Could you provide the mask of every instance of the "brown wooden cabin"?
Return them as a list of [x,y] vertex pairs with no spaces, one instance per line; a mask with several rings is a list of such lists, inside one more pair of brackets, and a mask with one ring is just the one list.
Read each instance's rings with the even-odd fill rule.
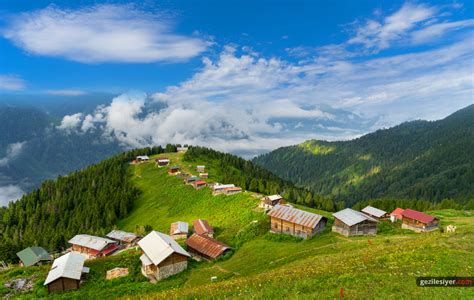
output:
[[80,254],[76,253],[70,252],[58,258],[54,261],[45,281],[44,284],[47,288],[49,293],[57,292],[61,292],[69,290],[74,290],[79,289],[81,282],[82,277],[84,273],[88,273],[89,269],[83,267],[85,257]]
[[405,209],[402,213],[402,229],[409,229],[416,232],[427,232],[439,229],[439,219],[433,216],[417,211],[410,209]]
[[377,232],[377,227],[378,221],[375,219],[361,212],[347,208],[333,214],[334,220],[332,231],[339,233],[347,237],[350,236],[371,235],[375,235]]
[[274,233],[278,233],[287,234],[307,239],[314,236],[315,234],[323,231],[327,222],[327,218],[320,215],[311,213],[285,205],[278,205],[278,204],[268,212],[270,219],[271,226],[270,231]]
[[107,256],[119,249],[118,242],[110,239],[95,236],[84,234],[78,234],[68,241],[72,245],[71,250],[74,252],[80,253],[84,255],[89,259]]
[[260,207],[266,209],[271,209],[278,204],[282,205],[286,203],[285,202],[282,196],[278,195],[271,195],[269,196],[265,196],[265,197],[261,199]]
[[168,277],[183,271],[187,268],[187,260],[190,256],[188,252],[183,249],[177,242],[167,235],[156,231],[152,231],[137,243],[143,251],[143,253],[140,259],[142,263],[141,271],[143,275],[153,280],[161,280]]

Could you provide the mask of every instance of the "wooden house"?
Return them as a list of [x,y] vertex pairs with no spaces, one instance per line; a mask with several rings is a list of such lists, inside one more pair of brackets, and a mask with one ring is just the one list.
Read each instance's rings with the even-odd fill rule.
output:
[[141,156],[137,156],[136,159],[138,162],[144,162],[149,161],[149,157],[146,155],[139,155]]
[[223,243],[218,241],[213,238],[206,235],[201,235],[194,233],[186,242],[187,250],[195,256],[209,260],[214,260],[218,258],[227,252],[231,250],[231,248]]
[[388,219],[389,216],[387,212],[371,206],[367,206],[361,210],[364,214],[368,215],[378,220]]
[[173,166],[169,168],[168,173],[170,175],[177,175],[180,171],[180,170],[179,166]]
[[79,253],[84,255],[89,259],[106,256],[111,254],[118,249],[118,242],[110,239],[95,236],[84,234],[80,234],[73,237],[69,242],[72,246],[71,251]]
[[207,186],[207,183],[204,181],[202,180],[198,180],[192,183],[192,184],[195,189],[199,189],[203,188]]
[[263,197],[259,206],[260,207],[266,209],[271,209],[278,204],[282,205],[285,204],[283,197],[277,194],[276,195],[272,195]]
[[196,172],[205,172],[205,166],[203,165],[200,165],[196,166]]
[[53,260],[53,258],[44,248],[40,247],[28,247],[17,253],[15,254],[19,257],[21,266],[28,267],[35,265],[42,265],[47,263],[51,263]]
[[140,237],[133,233],[123,231],[119,230],[113,230],[107,234],[106,237],[117,242],[121,245],[125,247],[131,247],[136,245]]
[[198,180],[202,179],[197,176],[191,176],[184,178],[183,181],[185,184],[190,184],[190,185],[194,183],[196,181],[200,181]]
[[172,223],[170,227],[170,235],[174,240],[183,239],[187,238],[189,230],[189,227],[187,222],[178,221],[173,223]]
[[45,281],[44,284],[47,288],[49,293],[66,291],[79,289],[81,281],[83,274],[89,273],[89,269],[84,266],[85,257],[79,253],[70,252],[54,260],[54,261]]
[[395,210],[390,213],[390,219],[392,222],[401,221],[402,219],[402,214],[404,210],[401,208],[396,208]]
[[223,194],[225,189],[228,188],[232,188],[236,186],[233,184],[222,184],[216,183],[211,186],[211,187],[213,195],[216,195]]
[[416,232],[427,232],[439,229],[439,219],[433,216],[417,211],[410,209],[405,209],[402,213],[402,229],[409,229]]
[[193,232],[200,235],[205,235],[211,237],[213,237],[214,233],[214,231],[213,227],[209,224],[207,220],[198,219],[198,220],[193,221]]
[[142,265],[141,270],[142,274],[152,280],[161,280],[170,276],[184,271],[187,267],[187,260],[190,256],[188,252],[181,247],[174,239],[167,235],[156,231],[152,231],[146,236],[138,242],[138,244],[142,250],[143,253],[140,258]]
[[270,218],[270,232],[277,233],[287,234],[303,238],[309,238],[322,231],[323,231],[327,222],[327,218],[320,215],[311,213],[288,206],[284,205],[279,205],[277,204],[267,213]]
[[231,195],[235,194],[240,193],[242,192],[242,188],[240,187],[228,187],[223,190],[223,193],[226,195]]
[[337,232],[345,236],[373,235],[377,234],[377,228],[378,220],[361,212],[348,208],[340,211],[333,214],[334,218],[334,223],[332,229],[333,232]]
[[165,157],[159,157],[161,158],[156,158],[155,161],[157,166],[161,167],[166,166],[168,166],[170,162],[170,159],[169,159]]
[[207,173],[199,173],[199,177],[204,178],[209,178],[209,174]]

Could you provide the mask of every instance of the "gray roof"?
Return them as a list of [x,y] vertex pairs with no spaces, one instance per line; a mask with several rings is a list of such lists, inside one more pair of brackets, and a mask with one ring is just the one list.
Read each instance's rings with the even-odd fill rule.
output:
[[363,209],[362,208],[362,212],[366,213],[379,218],[385,215],[387,212],[384,211],[377,208],[370,206],[368,206]]
[[185,256],[191,257],[176,241],[169,236],[165,234],[156,231],[152,231],[146,236],[137,243],[143,251],[147,259],[141,258],[142,262],[149,260],[155,265],[159,265],[159,264],[173,253],[175,252]]
[[106,235],[106,236],[111,239],[118,240],[120,241],[129,243],[136,239],[138,236],[133,233],[123,231],[119,230],[113,230]]
[[90,235],[84,234],[81,234],[74,236],[71,240],[67,241],[71,244],[73,244],[92,249],[99,251],[103,250],[107,245],[111,244],[115,244],[118,243],[114,241],[109,239]]
[[170,234],[180,234],[185,233],[187,234],[189,230],[189,227],[187,222],[178,221],[171,224],[171,230]]
[[367,220],[378,222],[377,220],[373,218],[358,211],[348,208],[345,209],[340,211],[333,214],[333,216],[349,226],[352,226]]
[[74,252],[70,252],[56,259],[53,263],[50,271],[47,276],[44,286],[62,277],[78,280],[80,280],[83,271],[83,267],[85,259],[86,258],[82,255]]
[[288,206],[284,205],[276,205],[268,214],[269,216],[300,225],[307,227],[314,228],[324,217],[320,215],[308,212]]

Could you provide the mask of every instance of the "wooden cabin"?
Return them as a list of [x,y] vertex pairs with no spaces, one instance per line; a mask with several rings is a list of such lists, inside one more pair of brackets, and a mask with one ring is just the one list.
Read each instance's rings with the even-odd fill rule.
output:
[[277,233],[287,234],[303,238],[309,238],[323,231],[327,222],[327,218],[320,215],[311,213],[288,206],[276,204],[268,213],[269,218],[270,216],[270,232]]
[[223,190],[223,193],[226,195],[233,195],[239,193],[243,192],[241,187],[228,187]]
[[409,229],[416,232],[427,232],[439,229],[439,219],[433,216],[417,211],[410,209],[405,209],[402,213],[402,229]]
[[396,208],[395,210],[390,213],[390,219],[392,222],[401,221],[402,219],[402,214],[404,210],[401,208]]
[[187,238],[189,230],[189,227],[187,222],[178,221],[173,223],[172,223],[170,227],[170,236],[175,240],[183,239]]
[[204,188],[208,185],[207,184],[205,181],[201,180],[198,180],[194,182],[193,181],[192,185],[195,189],[199,189]]
[[190,253],[197,257],[212,261],[218,258],[227,252],[231,250],[231,248],[223,243],[214,239],[214,238],[205,235],[201,235],[194,233],[186,242],[187,248]]
[[377,232],[377,228],[378,220],[361,212],[348,208],[340,211],[333,214],[334,218],[334,223],[332,229],[333,232],[336,232],[347,237],[350,236],[371,235],[375,235]]
[[272,195],[263,197],[259,206],[260,208],[267,209],[271,209],[278,204],[282,205],[285,204],[283,197],[277,194],[276,195]]
[[170,175],[175,175],[179,174],[180,170],[179,166],[173,166],[169,168],[168,173]]
[[149,161],[149,157],[146,155],[139,155],[141,156],[137,156],[136,159],[138,162],[144,162]]
[[189,184],[191,185],[196,181],[198,181],[202,179],[197,176],[191,176],[184,178],[183,181],[185,184]]
[[21,266],[28,267],[35,265],[41,265],[53,262],[53,258],[44,248],[40,247],[28,247],[17,253],[15,254],[19,257]]
[[138,244],[142,250],[143,253],[140,258],[142,264],[141,273],[152,281],[158,281],[183,271],[187,268],[187,260],[190,254],[185,250],[173,239],[167,235],[156,231],[152,231],[146,236],[138,242]]
[[119,230],[113,230],[107,234],[106,237],[119,243],[119,245],[126,247],[126,248],[135,246],[140,238],[140,237],[133,233],[128,232]]
[[159,157],[161,158],[156,158],[155,161],[157,166],[161,167],[166,166],[168,166],[170,162],[170,159],[169,159],[165,157]]
[[209,174],[207,173],[199,173],[199,177],[204,178],[209,178]]
[[205,172],[205,166],[203,165],[200,165],[196,166],[196,172]]
[[374,207],[370,206],[367,206],[361,210],[364,214],[368,215],[377,220],[379,220],[388,219],[389,217],[388,213],[384,211]]
[[209,224],[207,220],[198,219],[198,220],[193,221],[193,232],[200,235],[205,235],[211,237],[213,237],[214,233],[214,231],[213,227]]
[[58,258],[54,261],[45,281],[44,284],[47,288],[49,293],[57,292],[61,292],[69,290],[74,290],[79,289],[81,281],[83,274],[89,273],[89,269],[83,266],[84,265],[85,257],[79,253],[70,252]]
[[226,188],[232,188],[236,186],[233,184],[222,184],[216,183],[211,186],[211,187],[213,195],[218,195],[223,194]]
[[100,257],[108,256],[114,252],[118,249],[118,242],[110,239],[95,236],[84,234],[80,234],[73,237],[69,242],[72,246],[71,251],[79,253],[84,255],[89,259]]

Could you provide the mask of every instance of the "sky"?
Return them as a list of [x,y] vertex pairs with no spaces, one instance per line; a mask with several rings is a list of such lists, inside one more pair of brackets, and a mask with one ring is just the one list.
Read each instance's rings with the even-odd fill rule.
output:
[[65,116],[58,128],[85,134],[92,131],[101,131],[104,138],[113,138],[130,147],[170,143],[200,144],[250,157],[283,146],[298,143],[308,139],[338,140],[355,138],[368,132],[416,119],[437,120],[474,102],[474,6],[472,1],[148,1],[135,2],[115,1],[44,1],[0,0],[0,95],[46,95],[66,97],[74,101],[98,93],[113,93],[108,104],[99,106],[91,113],[77,112]]

